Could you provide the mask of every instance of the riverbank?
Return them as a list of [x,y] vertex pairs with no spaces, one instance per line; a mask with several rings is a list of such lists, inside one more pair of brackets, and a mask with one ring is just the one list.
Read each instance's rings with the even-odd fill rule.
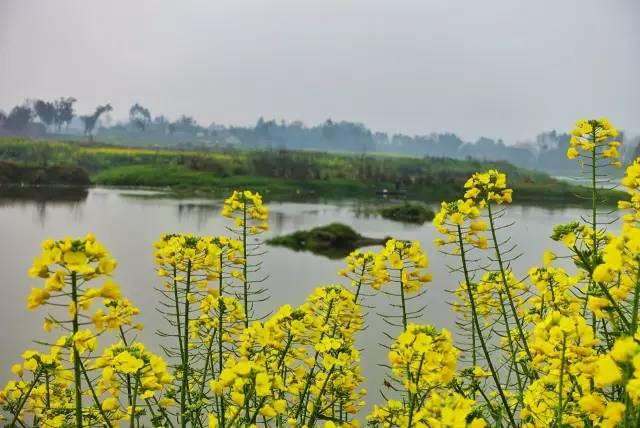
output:
[[[91,177],[96,184],[106,186],[127,187],[163,188],[170,194],[177,197],[200,196],[222,197],[239,188],[248,188],[259,192],[273,200],[306,200],[318,198],[327,198],[334,199],[347,198],[370,199],[384,196],[383,189],[393,189],[393,183],[388,181],[374,182],[335,178],[300,180],[248,175],[222,176],[207,172],[191,170],[180,166],[134,165],[107,169]],[[543,205],[560,205],[585,206],[590,204],[591,189],[546,177],[535,180],[509,180],[510,185],[514,190],[513,203]],[[412,183],[404,187],[401,193],[395,195],[393,191],[387,197],[396,200],[435,202],[459,198],[461,185],[472,172],[439,182],[436,178],[429,183]],[[601,190],[600,194],[610,206],[626,196],[623,192],[613,190]]]
[[[585,205],[591,193],[588,188],[555,179],[544,173],[521,169],[505,162],[489,162],[474,160],[456,160],[444,158],[415,158],[394,156],[275,150],[264,151],[213,148],[209,150],[145,149],[73,142],[42,141],[14,138],[0,138],[0,159],[34,168],[43,164],[68,170],[86,171],[91,183],[106,186],[157,188],[176,196],[203,196],[224,197],[233,189],[250,188],[260,192],[272,200],[306,200],[320,198],[356,198],[369,199],[391,194],[394,199],[433,202],[458,198],[465,181],[473,172],[496,168],[507,173],[510,186],[514,189],[514,203],[545,205]],[[49,182],[46,175],[40,177],[34,184],[77,184],[67,176],[56,177]],[[624,196],[621,192],[603,190],[602,195],[611,205]]]
[[90,185],[91,181],[88,172],[82,168],[74,165],[41,165],[28,163],[26,164],[10,161],[0,160],[0,185],[18,184],[26,186],[55,185],[84,186]]

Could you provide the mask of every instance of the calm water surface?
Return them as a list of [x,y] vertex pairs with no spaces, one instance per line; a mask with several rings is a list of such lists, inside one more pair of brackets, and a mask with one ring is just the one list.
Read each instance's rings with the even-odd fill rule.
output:
[[[27,272],[32,260],[40,251],[40,242],[45,239],[94,233],[119,262],[114,278],[121,286],[123,291],[141,310],[140,320],[146,327],[140,338],[154,351],[160,353],[154,330],[164,327],[163,321],[154,308],[158,296],[153,286],[159,283],[154,271],[152,245],[162,233],[189,233],[205,235],[224,234],[227,220],[220,216],[221,201],[156,198],[151,192],[96,188],[86,191],[29,195],[19,191],[0,197],[0,273],[0,286],[2,290],[0,301],[0,385],[10,377],[10,365],[19,361],[22,351],[33,346],[31,340],[49,338],[41,329],[45,308],[30,312],[25,309],[25,300],[32,286],[42,287],[42,282],[28,277]],[[388,221],[370,213],[371,203],[344,201],[336,203],[269,203],[271,229],[264,237],[282,234],[335,222],[346,223],[365,236],[378,237],[391,236],[406,239],[419,239],[428,253],[434,280],[428,287],[422,303],[427,305],[422,321],[454,330],[454,318],[447,303],[452,297],[446,290],[455,287],[460,278],[450,274],[446,265],[457,261],[437,252],[432,243],[437,234],[430,224],[417,226]],[[262,305],[260,313],[266,313],[285,303],[299,306],[316,286],[342,281],[337,272],[343,265],[342,261],[270,246],[264,258],[264,272],[270,276],[265,284],[270,291],[271,299]],[[514,262],[514,269],[522,276],[532,264],[539,263],[544,248],[558,248],[556,243],[547,238],[553,225],[576,219],[584,210],[573,208],[554,209],[525,206],[511,206],[503,219],[504,223],[517,222],[509,231],[513,241],[525,255]],[[377,344],[386,341],[380,332],[389,329],[375,314],[390,310],[383,295],[367,301],[376,307],[367,314],[368,328],[360,334],[358,346],[362,349],[363,369],[369,391],[369,402],[380,400],[377,391],[385,371],[376,365],[386,361],[386,351]]]

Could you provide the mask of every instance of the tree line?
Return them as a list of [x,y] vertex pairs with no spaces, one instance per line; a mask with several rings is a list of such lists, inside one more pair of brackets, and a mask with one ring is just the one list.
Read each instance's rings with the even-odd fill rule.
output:
[[[315,126],[308,126],[300,121],[287,122],[259,118],[254,126],[228,126],[212,123],[207,126],[200,125],[192,116],[182,115],[173,121],[162,115],[153,116],[150,109],[137,102],[130,107],[127,119],[111,124],[111,120],[104,120],[113,109],[109,103],[99,105],[91,112],[81,115],[76,114],[74,107],[76,99],[72,97],[62,97],[54,101],[28,100],[12,109],[6,115],[0,111],[0,134],[47,137],[58,135],[82,134],[92,141],[97,133],[106,141],[124,141],[133,146],[147,145],[192,148],[212,146],[231,146],[239,148],[247,148],[342,151],[364,154],[376,152],[415,156],[445,157],[457,159],[469,158],[494,161],[507,161],[518,166],[543,170],[554,173],[573,172],[576,168],[564,155],[568,146],[569,134],[553,131],[541,133],[531,141],[508,145],[502,139],[481,138],[472,142],[465,141],[453,133],[434,133],[427,135],[390,134],[372,131],[362,124],[346,121],[336,121],[329,119]],[[623,160],[633,159],[640,154],[637,137],[624,142]]]

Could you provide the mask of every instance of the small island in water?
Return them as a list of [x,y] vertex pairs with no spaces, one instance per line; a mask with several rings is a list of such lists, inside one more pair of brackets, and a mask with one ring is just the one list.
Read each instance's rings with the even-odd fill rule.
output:
[[267,244],[274,246],[283,246],[298,251],[309,251],[315,254],[324,256],[329,258],[336,259],[344,257],[354,250],[361,247],[375,245],[384,245],[389,238],[372,238],[361,235],[350,227],[340,223],[332,223],[328,225],[319,227],[308,230],[302,230],[286,235],[275,237],[266,241]]
[[391,220],[410,223],[422,224],[433,219],[436,213],[431,208],[419,203],[415,203],[405,202],[406,203],[388,206],[380,209],[379,212],[382,217]]

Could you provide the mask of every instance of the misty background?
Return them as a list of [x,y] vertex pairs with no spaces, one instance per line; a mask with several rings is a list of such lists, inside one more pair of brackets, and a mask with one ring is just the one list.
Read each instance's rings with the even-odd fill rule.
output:
[[[637,76],[640,69],[640,2],[633,0],[604,1],[582,0],[521,2],[490,0],[482,2],[404,1],[215,1],[60,1],[6,0],[0,2],[0,108],[8,115],[15,106],[30,100],[75,97],[75,118],[66,131],[82,133],[81,115],[91,116],[97,106],[109,104],[113,109],[100,117],[95,130],[104,140],[136,137],[137,128],[129,113],[136,102],[150,113],[143,140],[153,137],[159,142],[233,144],[268,147],[390,152],[417,155],[505,159],[522,166],[543,168],[565,149],[566,135],[577,118],[608,116],[629,141],[626,157],[634,156],[640,125],[640,87]],[[552,169],[564,169],[564,161]]]

